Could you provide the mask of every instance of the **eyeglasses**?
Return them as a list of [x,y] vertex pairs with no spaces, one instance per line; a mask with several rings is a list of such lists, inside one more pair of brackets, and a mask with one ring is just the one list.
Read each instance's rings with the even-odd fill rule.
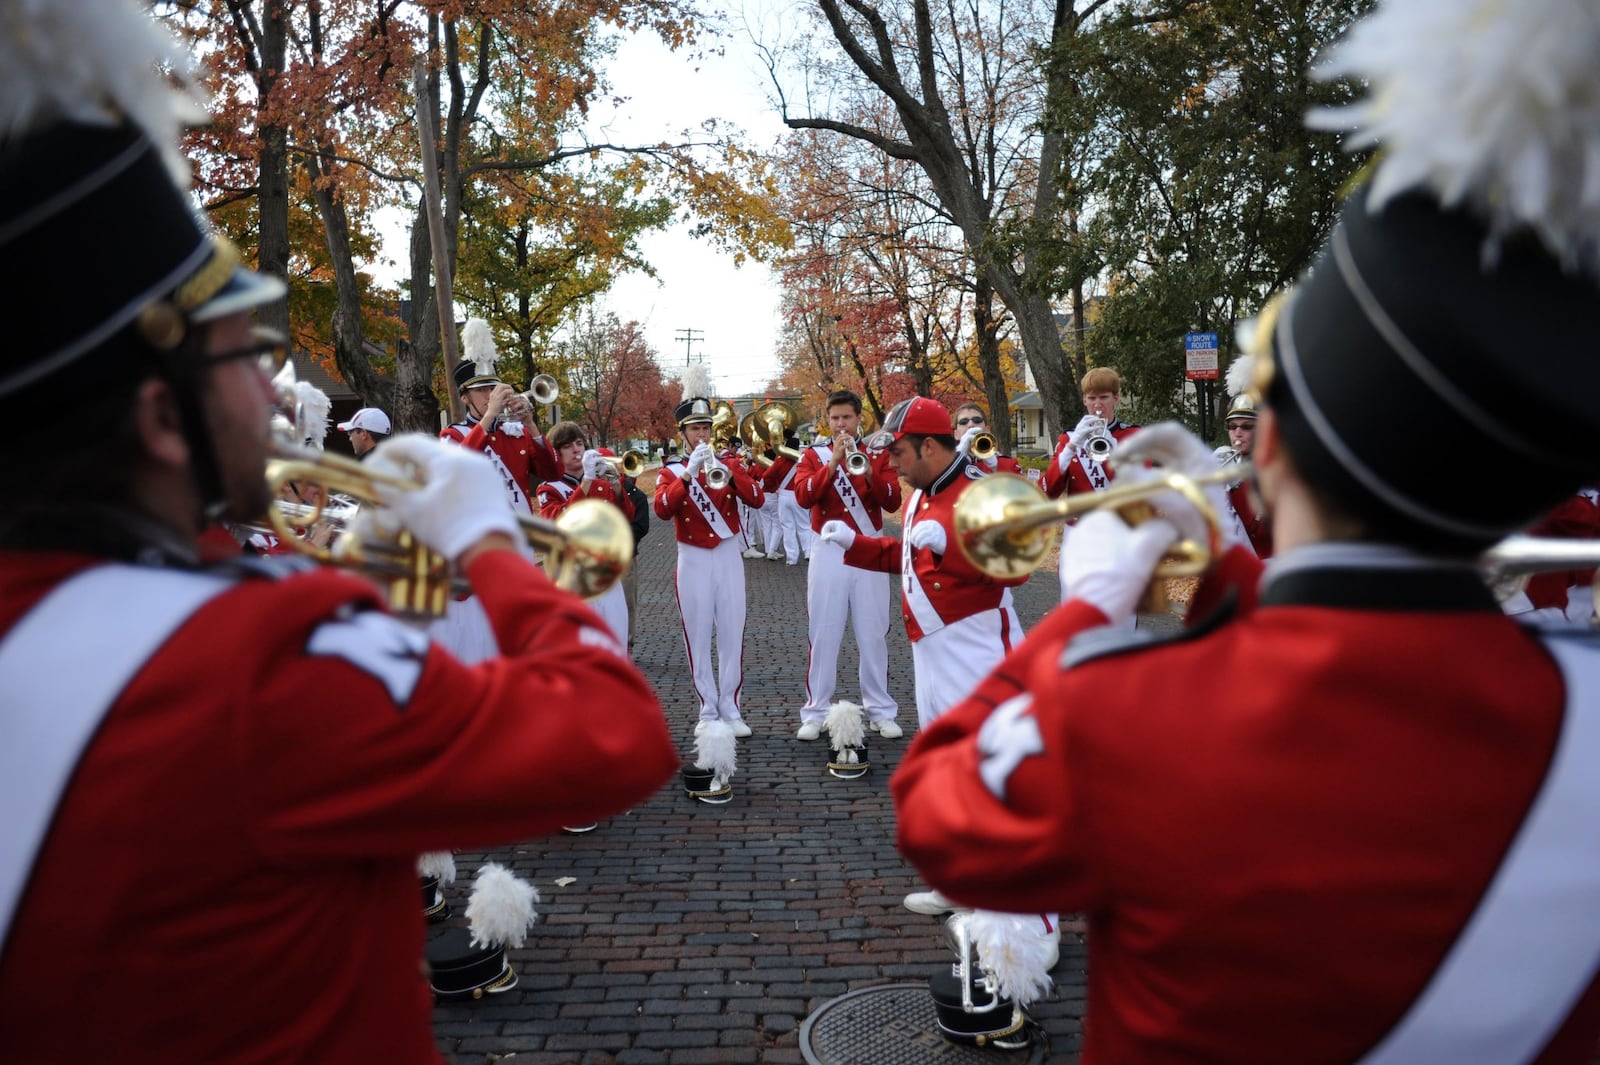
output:
[[213,365],[244,359],[257,359],[260,370],[269,376],[275,375],[287,363],[288,351],[286,338],[273,331],[262,329],[257,331],[249,344],[240,348],[211,355],[206,359],[207,363]]
[[975,415],[955,420],[958,426],[963,426],[971,424],[985,424],[986,418],[980,415]]

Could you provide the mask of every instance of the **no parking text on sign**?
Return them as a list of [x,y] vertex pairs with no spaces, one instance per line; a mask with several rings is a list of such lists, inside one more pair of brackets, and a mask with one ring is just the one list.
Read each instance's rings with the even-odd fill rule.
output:
[[1185,334],[1184,340],[1186,361],[1186,378],[1193,381],[1202,380],[1216,380],[1219,376],[1218,351],[1218,334],[1214,332],[1193,332]]

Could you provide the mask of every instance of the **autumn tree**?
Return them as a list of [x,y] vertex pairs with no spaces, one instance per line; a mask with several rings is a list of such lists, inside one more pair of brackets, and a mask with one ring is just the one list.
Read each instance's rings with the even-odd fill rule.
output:
[[581,423],[594,446],[609,446],[635,437],[653,439],[672,435],[672,413],[678,397],[677,385],[667,382],[657,354],[645,339],[639,322],[621,323],[614,314],[589,311],[581,316],[570,337],[560,345],[558,355],[569,390],[562,398],[562,407]]

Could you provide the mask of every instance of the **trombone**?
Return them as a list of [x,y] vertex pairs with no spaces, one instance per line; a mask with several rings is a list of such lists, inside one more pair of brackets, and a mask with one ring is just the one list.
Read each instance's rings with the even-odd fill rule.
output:
[[[355,570],[377,579],[385,588],[392,612],[411,617],[442,617],[453,592],[471,590],[466,583],[451,573],[450,561],[416,541],[410,532],[402,529],[392,544],[363,541],[347,532],[334,550],[307,542],[295,534],[284,508],[269,507],[266,518],[283,543],[319,562]],[[544,555],[547,571],[556,585],[588,599],[600,595],[619,579],[633,560],[632,528],[619,509],[602,500],[577,500],[553,521],[524,513],[517,515],[527,544]],[[306,482],[321,485],[325,497],[337,491],[362,505],[382,506],[381,490],[417,491],[421,482],[374,472],[358,461],[338,455],[280,446],[278,455],[268,460],[265,478],[274,497],[287,481]]]

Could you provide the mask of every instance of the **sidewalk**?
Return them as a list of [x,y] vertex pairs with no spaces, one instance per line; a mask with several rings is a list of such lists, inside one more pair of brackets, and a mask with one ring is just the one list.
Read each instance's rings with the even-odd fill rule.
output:
[[[515,990],[478,1004],[436,1007],[435,1037],[447,1060],[470,1065],[514,1057],[517,1064],[779,1065],[802,1062],[798,1026],[813,1009],[837,995],[872,984],[926,979],[953,959],[941,943],[939,920],[905,911],[900,899],[922,885],[893,846],[894,816],[886,785],[915,729],[911,657],[896,602],[889,640],[891,692],[900,703],[905,739],[872,741],[873,772],[848,782],[825,774],[826,743],[795,740],[806,655],[805,566],[764,560],[746,561],[748,616],[742,710],[755,735],[741,742],[734,800],[720,807],[691,802],[675,784],[587,835],[560,835],[486,853],[461,853],[456,861],[464,883],[485,860],[500,860],[537,885],[540,919],[526,947],[511,954],[522,979]],[[660,694],[681,752],[690,753],[697,706],[687,672],[673,588],[675,546],[670,527],[657,521],[640,547],[637,661]],[[1067,921],[1053,996],[1031,1010],[1051,1036],[1053,1062],[1076,1062],[1085,987],[1081,927]],[[1028,627],[1058,600],[1055,573],[1042,571],[1016,592],[1018,611]],[[838,698],[858,698],[853,636],[840,654]],[[457,884],[450,892],[459,913],[470,883]]]

